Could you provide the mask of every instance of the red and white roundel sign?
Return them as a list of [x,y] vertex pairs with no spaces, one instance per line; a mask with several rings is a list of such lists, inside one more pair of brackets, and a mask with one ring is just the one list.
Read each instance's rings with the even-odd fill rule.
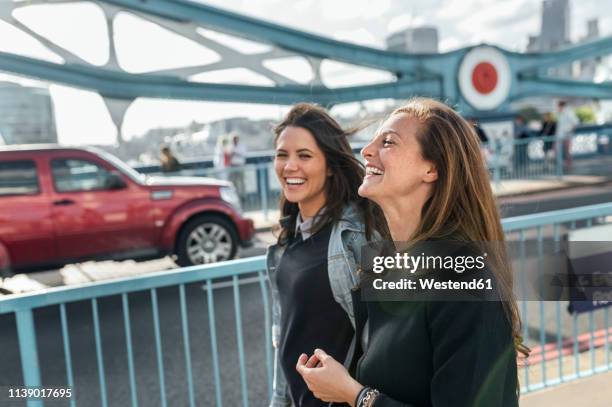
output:
[[504,102],[509,94],[511,82],[511,74],[508,62],[504,54],[495,48],[487,46],[481,46],[470,50],[464,57],[459,68],[458,76],[459,86],[462,94],[471,106],[479,110],[491,110],[496,108]]

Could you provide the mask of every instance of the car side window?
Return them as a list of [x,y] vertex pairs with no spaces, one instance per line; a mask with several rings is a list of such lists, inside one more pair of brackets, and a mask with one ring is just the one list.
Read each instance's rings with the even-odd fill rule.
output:
[[91,161],[80,159],[53,159],[51,163],[52,172],[55,189],[59,192],[88,191],[108,189],[107,184],[110,172],[97,164]]
[[33,160],[20,160],[18,161],[4,161],[0,162],[0,196],[15,195],[31,195],[40,193],[37,169]]

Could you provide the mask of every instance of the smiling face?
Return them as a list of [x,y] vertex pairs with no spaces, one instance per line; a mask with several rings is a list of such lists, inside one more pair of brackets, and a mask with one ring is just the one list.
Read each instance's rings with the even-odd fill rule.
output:
[[275,171],[282,188],[283,194],[288,201],[298,204],[303,217],[310,217],[315,215],[320,208],[324,206],[326,201],[325,190],[326,179],[329,174],[324,153],[318,146],[311,132],[301,127],[288,126],[279,135],[276,142],[276,152],[274,162]]
[[421,124],[416,119],[406,113],[398,113],[388,118],[382,125],[371,142],[362,149],[361,153],[365,160],[366,168],[366,175],[359,189],[359,195],[375,202],[382,207],[391,202],[418,197],[422,200],[427,198],[431,192],[433,183],[437,178],[437,173],[433,164],[423,158],[421,148],[416,136]]

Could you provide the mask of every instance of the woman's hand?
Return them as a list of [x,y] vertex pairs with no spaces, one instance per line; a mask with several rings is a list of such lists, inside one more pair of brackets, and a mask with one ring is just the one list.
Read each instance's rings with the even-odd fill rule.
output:
[[356,398],[363,386],[351,377],[345,367],[330,356],[320,349],[316,349],[314,353],[310,358],[305,354],[300,355],[295,369],[301,374],[308,387],[317,398],[326,402],[345,402],[353,406]]

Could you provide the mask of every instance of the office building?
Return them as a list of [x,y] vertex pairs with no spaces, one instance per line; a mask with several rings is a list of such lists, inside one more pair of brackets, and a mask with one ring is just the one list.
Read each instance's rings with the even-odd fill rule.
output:
[[436,27],[425,27],[410,28],[394,33],[387,37],[386,41],[387,49],[391,51],[410,53],[438,53],[438,32]]
[[0,82],[0,133],[5,144],[57,143],[57,135],[53,104],[48,89],[40,87],[27,87],[9,82]]

